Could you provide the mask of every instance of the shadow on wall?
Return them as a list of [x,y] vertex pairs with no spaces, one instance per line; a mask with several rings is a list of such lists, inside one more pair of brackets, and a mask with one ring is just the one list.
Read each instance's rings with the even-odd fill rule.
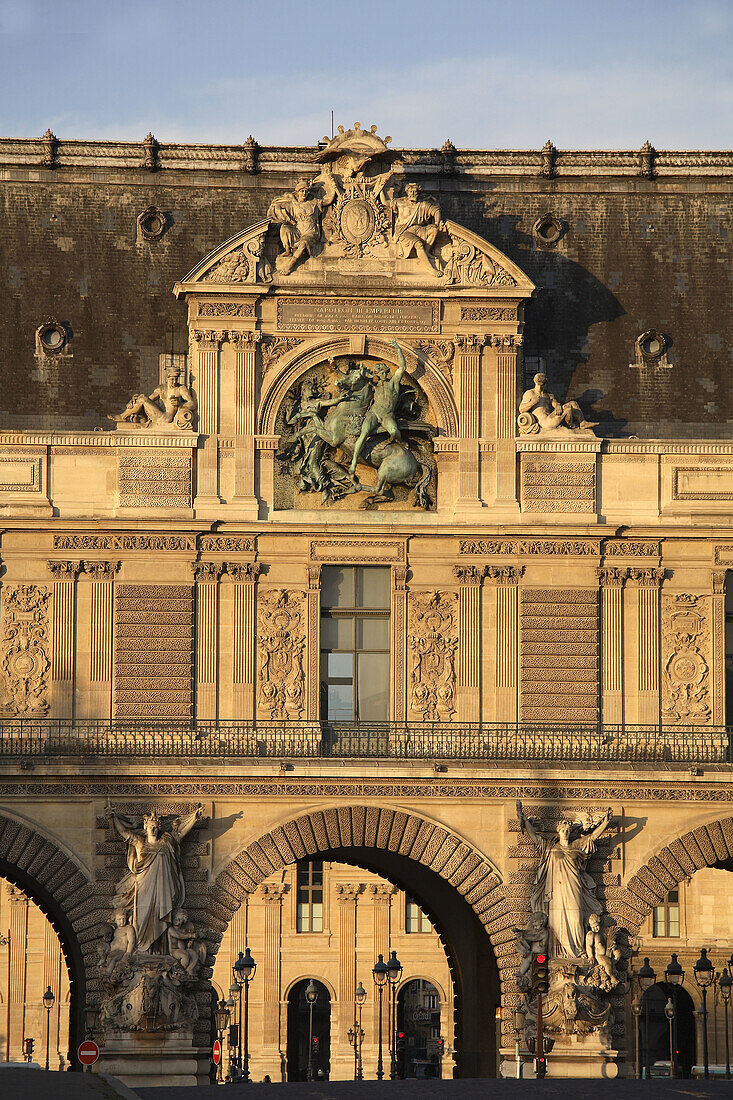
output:
[[[598,435],[621,436],[627,419],[608,402],[609,392],[618,385],[619,364],[627,364],[629,352],[621,346],[613,350],[612,358],[619,360],[607,379],[587,370],[592,342],[600,337],[604,342],[613,340],[615,334],[611,323],[625,314],[625,310],[612,292],[583,266],[559,250],[539,247],[535,237],[521,228],[527,220],[517,215],[484,216],[477,219],[481,224],[480,232],[504,250],[537,285],[535,295],[525,308],[524,354],[525,358],[525,388],[529,388],[540,358],[548,378],[548,387],[560,401],[576,399],[591,420],[599,421]],[[609,326],[599,330],[596,326]]]

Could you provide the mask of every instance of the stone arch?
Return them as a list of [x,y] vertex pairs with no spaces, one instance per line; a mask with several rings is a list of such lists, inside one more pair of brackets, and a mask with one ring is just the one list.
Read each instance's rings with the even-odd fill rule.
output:
[[76,1052],[85,1032],[84,1012],[88,977],[96,965],[95,948],[100,920],[106,919],[106,909],[86,871],[75,857],[33,823],[27,822],[3,809],[0,813],[0,875],[18,887],[34,901],[48,919],[58,937],[70,977],[69,1002],[69,1057],[74,1069],[81,1069]]
[[292,991],[299,982],[306,981],[312,979],[323,985],[327,990],[332,1004],[338,1004],[339,999],[337,991],[333,985],[327,978],[320,974],[314,972],[313,967],[310,970],[304,971],[289,982],[283,991],[283,1000],[287,1001]]
[[609,902],[608,913],[631,931],[636,932],[655,906],[661,904],[669,890],[678,885],[681,880],[706,867],[715,867],[728,863],[733,867],[733,816],[707,822],[674,839],[664,846],[633,874],[617,897]]
[[501,980],[510,978],[514,967],[513,919],[497,868],[484,853],[451,829],[414,812],[382,806],[352,804],[314,810],[278,824],[241,851],[218,874],[210,896],[210,927],[219,940],[242,901],[268,877],[284,866],[318,854],[376,872],[411,894],[428,914],[445,950],[453,982],[461,1076],[488,1076],[493,1070],[495,1047],[489,1035],[494,1026],[494,1010],[489,1011],[488,1001],[494,997],[493,1008],[500,999]]
[[[308,343],[306,347],[300,345],[280,359],[277,371],[264,379],[258,417],[258,434],[275,435],[275,424],[278,412],[288,390],[307,370],[330,357],[353,354],[348,336],[335,336]],[[406,344],[403,348],[409,374],[423,389],[433,411],[441,434],[450,437],[458,436],[458,411],[453,394],[445,378],[429,359],[416,353],[415,349]],[[365,354],[377,356],[392,365],[396,365],[395,349],[385,339],[368,337]]]

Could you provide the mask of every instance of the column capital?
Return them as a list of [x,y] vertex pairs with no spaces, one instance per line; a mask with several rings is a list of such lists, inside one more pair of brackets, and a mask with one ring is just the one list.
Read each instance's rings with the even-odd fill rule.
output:
[[396,893],[396,888],[390,884],[384,883],[370,884],[370,891],[373,903],[379,905],[389,905],[391,897]]
[[82,565],[81,561],[59,560],[47,560],[47,569],[51,573],[55,580],[74,580],[77,575],[80,571]]
[[665,568],[644,567],[644,568],[631,567],[628,571],[628,575],[629,579],[640,587],[653,588],[659,588],[665,578],[666,572]]
[[226,330],[222,331],[193,329],[192,333],[193,339],[198,343],[201,348],[205,348],[213,350],[218,349],[227,336]]
[[257,345],[262,339],[262,333],[258,331],[248,331],[228,330],[228,341],[233,344],[237,350],[247,350],[254,351]]
[[354,903],[359,895],[364,889],[363,884],[344,883],[335,885],[336,900],[341,904]]
[[263,883],[259,888],[258,893],[259,897],[266,903],[279,904],[289,889],[286,883]]
[[629,576],[629,569],[613,566],[602,566],[596,568],[596,573],[601,587],[623,587]]
[[454,339],[455,345],[457,350],[465,354],[479,354],[485,343],[487,338],[484,334],[455,334]]
[[262,567],[260,562],[226,562],[227,573],[232,577],[233,582],[244,583],[254,583],[257,579]]
[[85,573],[94,581],[111,581],[119,570],[121,566],[121,561],[88,561],[84,560],[81,564]]
[[516,565],[509,566],[487,565],[484,569],[484,575],[488,581],[493,582],[498,585],[517,586],[524,573],[525,567],[522,565]]
[[484,570],[474,565],[454,565],[452,570],[454,576],[460,585],[480,585]]
[[487,336],[487,340],[493,348],[497,348],[500,352],[507,353],[516,352],[523,344],[523,334],[492,334]]
[[192,567],[194,577],[197,582],[209,582],[214,583],[218,580],[224,569],[224,563],[220,562],[193,562]]

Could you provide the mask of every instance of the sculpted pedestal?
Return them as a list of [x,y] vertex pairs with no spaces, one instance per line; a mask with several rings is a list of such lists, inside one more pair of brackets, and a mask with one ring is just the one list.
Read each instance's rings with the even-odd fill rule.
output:
[[94,1068],[95,1072],[113,1075],[131,1088],[142,1087],[193,1085],[209,1084],[210,1050],[193,1046],[193,1029],[182,1028],[172,1032],[140,1032],[111,1034],[101,1049],[99,1059]]

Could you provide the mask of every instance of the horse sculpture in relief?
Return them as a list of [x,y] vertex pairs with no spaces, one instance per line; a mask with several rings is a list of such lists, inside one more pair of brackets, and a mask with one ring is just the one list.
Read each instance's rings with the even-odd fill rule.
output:
[[[351,494],[368,493],[361,506],[368,507],[394,499],[393,486],[402,485],[414,488],[414,505],[427,509],[432,506],[428,491],[436,466],[427,448],[416,445],[416,436],[429,440],[436,434],[436,429],[420,419],[415,390],[400,384],[406,368],[404,355],[394,339],[398,366],[392,377],[384,364],[377,364],[373,371],[368,363],[352,364],[335,383],[336,395],[332,395],[321,380],[305,380],[286,417],[286,424],[294,431],[284,434],[279,454],[297,467],[297,485],[301,492],[321,492],[324,505]],[[376,469],[376,484],[363,485],[357,473],[357,463]],[[331,362],[334,372],[339,369]]]

